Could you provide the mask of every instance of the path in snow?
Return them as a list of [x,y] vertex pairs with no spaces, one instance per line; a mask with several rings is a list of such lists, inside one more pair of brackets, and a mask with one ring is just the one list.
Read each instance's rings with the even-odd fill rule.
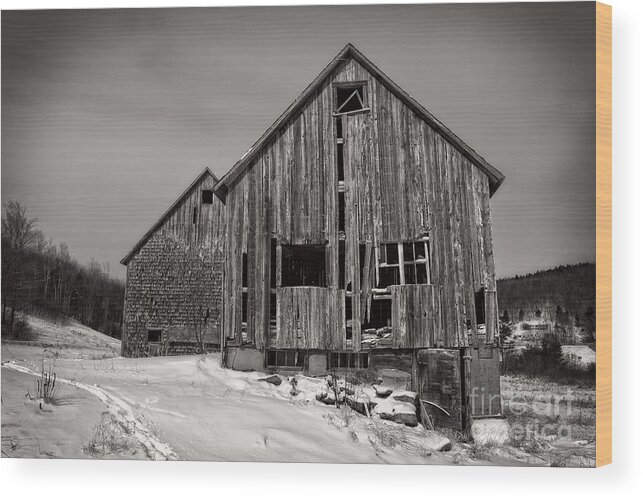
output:
[[[178,460],[179,458],[167,443],[162,442],[156,438],[148,428],[135,415],[130,405],[123,400],[97,386],[57,377],[56,381],[61,383],[70,385],[87,391],[95,396],[99,399],[107,406],[108,410],[116,419],[120,423],[133,429],[132,435],[144,448],[150,458],[156,460]],[[33,376],[40,377],[41,373],[32,370],[14,363],[6,362],[2,362],[2,367]]]

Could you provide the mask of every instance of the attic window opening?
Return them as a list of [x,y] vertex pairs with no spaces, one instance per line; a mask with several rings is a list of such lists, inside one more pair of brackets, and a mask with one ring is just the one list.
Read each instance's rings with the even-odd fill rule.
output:
[[335,89],[336,93],[336,112],[341,114],[367,110],[365,84],[362,83],[337,86]]
[[201,195],[202,193],[201,200],[202,200],[202,204],[213,204],[213,191],[211,190],[202,190]]

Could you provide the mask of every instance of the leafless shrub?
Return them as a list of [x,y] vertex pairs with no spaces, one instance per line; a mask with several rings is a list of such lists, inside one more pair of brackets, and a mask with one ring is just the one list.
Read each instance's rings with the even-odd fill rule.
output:
[[137,443],[131,435],[131,429],[119,422],[114,415],[104,411],[101,417],[101,421],[94,427],[93,434],[91,440],[83,447],[83,451],[87,454],[100,457],[110,454],[135,454],[137,451]]
[[41,362],[41,370],[40,377],[35,382],[35,394],[32,395],[28,390],[27,397],[33,400],[41,400],[41,410],[42,408],[42,403],[49,404],[53,404],[59,389],[59,386],[56,381],[57,381],[56,373],[53,371],[54,367],[51,363],[47,370],[45,368],[44,358]]

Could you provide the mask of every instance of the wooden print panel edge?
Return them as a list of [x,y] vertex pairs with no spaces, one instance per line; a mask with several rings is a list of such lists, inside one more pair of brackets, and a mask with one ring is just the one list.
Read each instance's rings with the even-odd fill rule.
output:
[[611,236],[612,204],[611,194],[612,186],[612,106],[612,27],[611,6],[596,2],[596,256],[597,260],[596,287],[596,332],[597,360],[596,383],[596,465],[601,466],[612,462],[612,348],[611,344],[612,328],[612,272],[612,240]]

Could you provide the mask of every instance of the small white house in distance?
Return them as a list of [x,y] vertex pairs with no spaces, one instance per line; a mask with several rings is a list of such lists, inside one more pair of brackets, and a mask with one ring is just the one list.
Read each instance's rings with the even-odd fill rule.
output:
[[563,357],[565,361],[571,364],[576,364],[582,366],[588,366],[596,363],[596,354],[595,349],[588,345],[583,344],[581,345],[562,345],[561,348]]

